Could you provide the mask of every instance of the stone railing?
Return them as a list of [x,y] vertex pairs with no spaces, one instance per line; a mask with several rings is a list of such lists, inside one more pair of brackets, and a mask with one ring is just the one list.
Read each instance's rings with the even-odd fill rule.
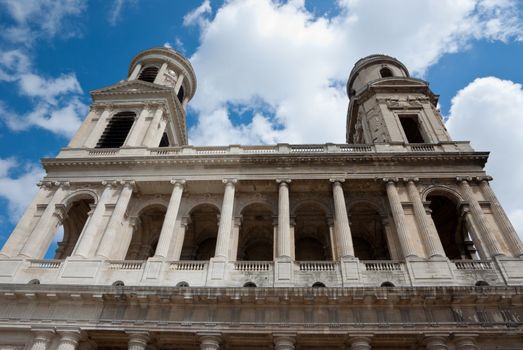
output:
[[97,149],[75,148],[63,148],[57,158],[109,157],[116,156],[120,157],[133,156],[189,156],[193,155],[212,156],[235,155],[248,154],[252,155],[261,154],[344,154],[349,153],[353,154],[364,153],[394,153],[417,152],[472,152],[473,150],[468,142],[448,142],[439,144],[360,144],[292,144],[258,145],[243,146],[239,145],[219,146],[206,146],[202,147],[188,146],[154,148],[134,147],[129,147],[114,149]]
[[36,259],[32,259],[34,260],[29,260],[29,268],[50,269],[59,269],[63,262],[63,260],[50,260]]
[[108,262],[109,266],[109,269],[114,270],[138,270],[142,269],[145,263],[145,261],[133,261],[129,260],[131,261],[110,261]]
[[329,261],[300,261],[302,262],[297,262],[300,271],[334,271],[336,270],[337,262]]
[[491,261],[483,260],[455,260],[453,262],[458,270],[492,270],[493,268],[492,263]]
[[205,270],[205,269],[208,264],[208,262],[202,261],[172,261],[174,262],[170,262],[170,269],[172,270],[185,271],[200,271]]
[[235,261],[237,262],[233,262],[234,268],[234,270],[239,271],[252,271],[256,272],[261,271],[268,271],[272,270],[273,262],[267,261]]
[[388,261],[360,261],[362,262],[364,266],[366,271],[401,271],[403,268],[404,263],[402,262]]

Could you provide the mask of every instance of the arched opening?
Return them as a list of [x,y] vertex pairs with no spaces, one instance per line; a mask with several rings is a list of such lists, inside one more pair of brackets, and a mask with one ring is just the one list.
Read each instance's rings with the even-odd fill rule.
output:
[[381,287],[385,287],[389,288],[391,287],[395,287],[395,286],[392,282],[386,281],[387,282],[383,282],[380,286]]
[[330,232],[327,218],[327,214],[321,206],[315,203],[307,203],[300,206],[295,213],[295,256],[297,261],[321,261],[332,260],[330,236]]
[[176,287],[184,288],[189,287],[189,283],[185,281],[182,281],[178,283],[177,282]]
[[255,283],[251,282],[246,282],[243,286],[243,287],[250,288],[255,288],[258,286]]
[[152,66],[148,66],[150,67],[145,67],[141,72],[138,78],[140,80],[148,82],[153,83],[158,73],[159,69],[158,67]]
[[324,288],[326,287],[324,283],[320,282],[315,282],[312,286],[312,288]]
[[118,287],[122,287],[125,286],[124,282],[120,280],[114,282],[113,281],[112,286]]
[[431,210],[431,216],[437,231],[446,255],[450,259],[455,260],[466,259],[477,259],[476,249],[470,237],[464,217],[460,212],[457,204],[457,200],[452,200],[446,195],[435,193],[431,193],[426,198],[429,203],[429,207]]
[[362,260],[390,260],[390,254],[381,216],[375,208],[366,203],[360,203],[355,205],[351,208],[349,213],[355,256]]
[[130,245],[126,255],[125,260],[146,260],[154,255],[156,250],[162,227],[165,216],[166,209],[162,206],[151,206],[142,211],[136,220]]
[[194,208],[190,214],[190,223],[187,228],[181,253],[180,260],[209,260],[215,253],[218,228],[218,224],[219,210],[213,205],[207,204],[203,204]]
[[181,85],[179,90],[177,94],[177,99],[178,97],[179,102],[183,104],[184,99],[185,95],[184,94],[184,90],[183,85]]
[[489,283],[485,281],[479,280],[481,281],[477,281],[475,284],[476,287],[482,287],[489,286]]
[[124,143],[134,122],[136,115],[134,112],[127,111],[123,111],[116,114],[110,119],[95,148],[117,148],[121,147]]
[[28,284],[31,285],[39,285],[40,283],[41,282],[37,279],[33,279],[29,281]]
[[93,197],[84,197],[76,200],[72,201],[66,210],[65,215],[62,221],[62,225],[58,227],[56,234],[44,257],[47,259],[64,259],[71,255],[82,231],[87,221],[89,213],[91,209],[91,205],[95,203]]
[[269,207],[265,205],[256,203],[245,207],[242,211],[242,222],[239,234],[237,260],[246,261],[269,261],[273,260],[273,214]]
[[167,133],[164,132],[160,141],[159,147],[169,147],[170,143],[169,144],[169,139]]
[[390,68],[386,67],[384,67],[380,69],[380,74],[382,78],[393,77],[393,74]]

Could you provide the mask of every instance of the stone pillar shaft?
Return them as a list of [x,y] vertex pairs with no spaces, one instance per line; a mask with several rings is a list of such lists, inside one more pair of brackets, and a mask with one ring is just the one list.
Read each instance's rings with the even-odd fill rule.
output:
[[106,107],[98,119],[95,125],[86,139],[85,144],[84,142],[84,147],[89,148],[94,148],[98,142],[104,130],[107,126],[109,117],[112,111],[110,107]]
[[409,233],[407,229],[406,221],[404,212],[403,207],[400,201],[395,182],[391,181],[387,181],[386,185],[386,189],[391,209],[392,214],[395,224],[397,233],[399,238],[403,253],[403,257],[417,256],[414,246],[412,242],[412,238]]
[[331,180],[332,182],[333,193],[335,213],[335,222],[334,220],[335,227],[336,243],[338,247],[339,258],[354,257],[354,251],[351,232],[347,212],[344,194],[341,182],[338,180]]
[[228,253],[232,230],[232,224],[234,204],[235,186],[236,180],[224,180],[225,186],[225,190],[223,199],[216,245],[215,257],[219,258],[228,259]]
[[485,260],[489,259],[488,251],[476,225],[473,219],[471,214],[467,211],[463,214],[470,234],[476,248],[481,259]]
[[56,209],[56,205],[61,203],[65,197],[66,191],[64,188],[65,184],[61,184],[56,190],[39,220],[33,229],[20,253],[20,255],[30,258],[42,258],[49,246],[56,232],[56,230],[62,219]]
[[80,127],[70,141],[68,147],[73,148],[78,148],[83,146],[88,136],[89,129],[93,128],[93,120],[99,115],[99,111],[97,107],[91,107],[91,109],[83,122]]
[[38,204],[44,202],[50,195],[52,191],[48,186],[42,185],[33,200],[24,213],[22,217],[18,222],[15,228],[4,245],[0,254],[0,256],[9,257],[13,257],[20,253],[20,251],[31,233],[34,225],[33,225],[38,208]]
[[182,218],[181,220],[177,220],[177,223],[175,229],[176,230],[175,237],[174,245],[172,251],[168,257],[169,260],[175,261],[179,261],[181,256],[186,231],[188,223],[188,218]]
[[137,79],[142,67],[142,66],[140,63],[136,65],[128,80],[133,80]]
[[421,234],[422,241],[426,250],[428,257],[439,256],[444,257],[445,253],[440,239],[437,232],[434,229],[435,227],[429,223],[425,208],[422,201],[415,183],[413,180],[408,180],[407,184],[407,188],[409,195],[409,197],[413,205],[413,208],[417,224]]
[[483,210],[474,196],[467,180],[459,180],[459,185],[462,193],[466,201],[468,201],[473,219],[477,227],[482,240],[483,240],[489,252],[489,256],[503,255],[501,248],[498,242],[494,236],[490,231],[487,221],[484,214]]
[[120,194],[106,228],[96,253],[96,256],[107,259],[111,259],[113,256],[112,251],[114,250],[114,246],[118,240],[118,235],[119,229],[124,218],[125,213],[133,192],[133,183],[126,182],[122,187]]
[[78,242],[72,256],[79,256],[85,258],[92,256],[96,249],[101,238],[100,236],[102,231],[100,226],[106,209],[106,205],[112,197],[113,192],[112,183],[105,183],[105,187],[95,208],[88,219],[79,237]]
[[156,110],[150,123],[143,141],[143,145],[147,147],[157,147],[158,145],[159,144],[154,145],[153,142],[156,138],[155,135],[159,132],[160,124],[164,111],[162,106],[159,106]]
[[174,180],[170,182],[174,185],[171,195],[169,203],[164,219],[160,235],[155,254],[155,257],[162,258],[166,258],[170,250],[171,242],[176,242],[176,226],[177,218],[183,192],[183,189],[185,181],[181,180]]
[[502,207],[497,198],[494,192],[485,178],[480,183],[480,187],[485,197],[491,204],[491,208],[494,215],[496,221],[499,225],[502,233],[515,256],[519,257],[523,256],[523,244],[519,238],[517,233]]
[[51,331],[36,331],[33,340],[31,347],[31,350],[47,350],[51,341],[55,334]]
[[164,82],[164,76],[168,65],[166,64],[168,63],[163,63],[158,72],[158,73],[155,78],[154,83],[156,84],[160,84]]
[[278,218],[278,234],[277,236],[278,240],[277,247],[277,257],[291,257],[291,250],[290,243],[291,239],[290,234],[290,219],[289,196],[289,187],[288,183],[289,181],[281,180],[279,184]]
[[144,138],[144,134],[146,131],[145,124],[146,126],[146,120],[149,115],[150,111],[149,110],[149,106],[144,106],[142,110],[135,119],[134,124],[130,131],[126,141],[125,142],[125,146],[136,147],[141,146]]
[[234,217],[234,222],[232,230],[232,235],[230,247],[229,252],[229,260],[232,261],[236,261],[237,259],[238,250],[239,238],[239,234],[241,226],[241,217],[236,217],[235,219]]

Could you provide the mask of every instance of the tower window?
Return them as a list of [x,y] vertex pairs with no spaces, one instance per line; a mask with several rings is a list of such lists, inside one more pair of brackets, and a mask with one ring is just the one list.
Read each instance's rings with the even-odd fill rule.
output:
[[417,115],[399,115],[399,119],[404,132],[408,143],[424,143],[425,141],[421,133],[420,128],[419,121]]
[[382,78],[392,77],[393,75],[391,70],[387,67],[383,67],[380,71],[380,74]]
[[117,148],[121,147],[124,143],[131,128],[134,122],[136,115],[134,112],[125,111],[127,112],[120,112],[116,114],[109,120],[108,124],[95,148]]
[[169,147],[169,139],[167,133],[164,132],[161,139],[159,146],[160,147]]
[[180,88],[177,95],[178,99],[181,102],[179,103],[183,103],[184,97],[184,91],[183,86],[180,86]]
[[159,70],[158,67],[150,66],[151,67],[147,67],[142,70],[139,77],[137,78],[140,80],[148,82],[153,83],[157,75]]

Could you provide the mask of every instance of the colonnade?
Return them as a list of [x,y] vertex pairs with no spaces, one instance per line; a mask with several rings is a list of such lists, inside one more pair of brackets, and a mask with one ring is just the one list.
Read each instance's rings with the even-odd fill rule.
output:
[[[57,350],[75,350],[79,348],[81,333],[80,329],[72,329],[68,330],[39,330],[35,331],[30,350],[55,350],[50,348],[53,340],[58,339],[58,345],[54,348]],[[477,334],[429,334],[421,336],[417,348],[428,350],[446,350],[450,348],[449,344],[453,344],[455,350],[480,350],[476,340]],[[371,333],[363,334],[348,334],[345,343],[346,350],[369,350],[373,349],[373,340],[376,336]],[[127,334],[127,346],[128,350],[146,350],[152,341],[149,332],[143,331],[130,331],[125,333]],[[196,335],[199,340],[199,345],[201,350],[219,350],[225,348],[225,343],[222,334],[218,333],[201,333]],[[280,334],[276,333],[272,335],[274,350],[295,350],[296,344],[299,340],[295,334]],[[91,344],[86,348],[94,348]]]
[[[416,178],[405,179],[383,178],[385,188],[395,229],[401,250],[401,258],[420,257],[444,257],[445,253],[438,234],[421,198]],[[135,185],[134,181],[117,182],[103,182],[104,187],[97,204],[91,212],[80,236],[72,255],[84,258],[98,257],[104,259],[115,259],[113,252],[114,245],[130,243],[119,234]],[[17,256],[36,258],[43,256],[52,239],[57,226],[65,214],[63,201],[67,194],[68,182],[56,185],[54,190],[44,185],[34,201],[48,199],[48,203],[35,225],[31,220],[36,215],[35,202],[22,218],[1,252],[8,257]],[[185,184],[185,180],[171,180],[172,191],[154,257],[160,259],[179,260],[187,225],[182,219],[178,218]],[[476,245],[480,247],[484,258],[505,254],[492,230],[478,201],[473,194],[469,183],[471,179],[458,178],[458,187],[468,206],[464,216]],[[219,223],[215,255],[216,259],[235,260],[236,253],[231,251],[231,245],[237,246],[238,222],[234,217],[235,192],[238,181],[234,179],[224,179],[224,193]],[[355,254],[343,186],[344,178],[330,179],[334,206],[333,234],[336,258],[354,258]],[[289,194],[291,183],[291,179],[277,179],[278,193],[278,212],[275,242],[275,258],[293,258]],[[479,187],[491,204],[492,211],[515,256],[523,256],[523,245],[488,184],[487,179],[481,179]],[[417,231],[408,225],[404,207],[398,191],[398,184],[402,180],[405,184],[407,193],[416,223]],[[101,229],[101,223],[111,198],[118,196],[106,227]],[[386,228],[387,240],[391,239],[392,232]]]

